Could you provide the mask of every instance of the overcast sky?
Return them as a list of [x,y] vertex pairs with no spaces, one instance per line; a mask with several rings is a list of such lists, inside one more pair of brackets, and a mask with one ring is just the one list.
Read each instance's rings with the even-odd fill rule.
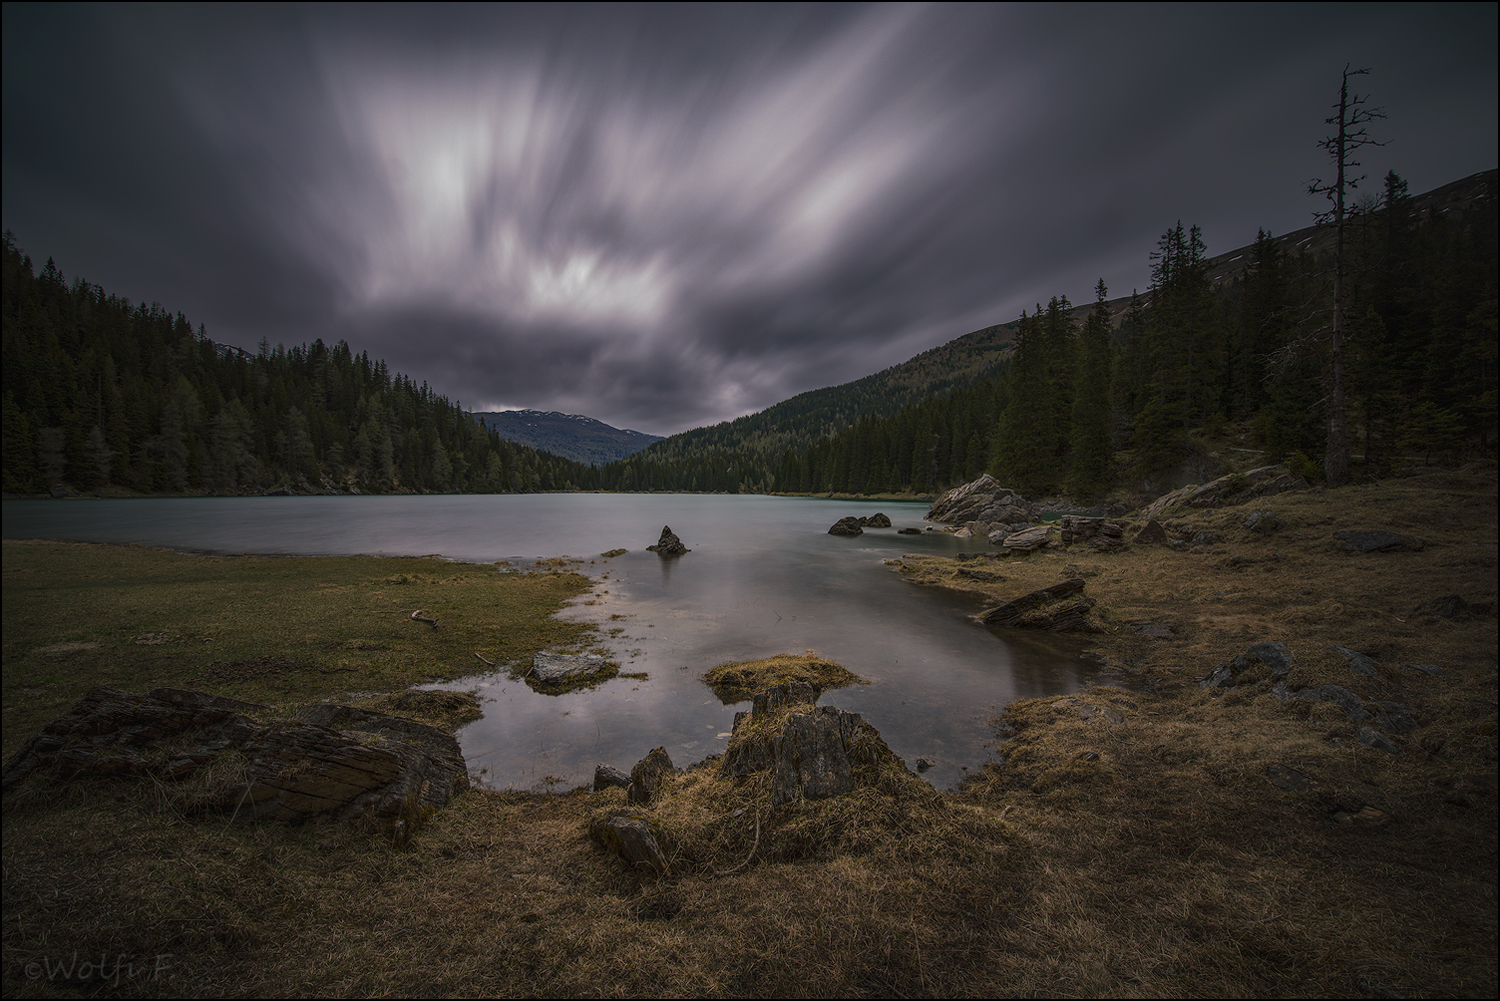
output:
[[1319,203],[1304,193],[1310,179],[1331,174],[1318,148],[1345,64],[1372,69],[1356,86],[1389,116],[1371,129],[1388,146],[1364,152],[1369,192],[1393,168],[1418,192],[1497,165],[1497,5],[644,6],[33,6],[4,4],[3,224],[28,254],[135,300],[157,301],[239,346],[344,339],[474,410],[526,407],[586,414],[615,425],[663,435],[752,412],[805,390],[856,379],[1060,293],[1085,302],[1101,276],[1116,296],[1149,283],[1149,251],[1176,221],[1201,225],[1211,254],[1308,225]]

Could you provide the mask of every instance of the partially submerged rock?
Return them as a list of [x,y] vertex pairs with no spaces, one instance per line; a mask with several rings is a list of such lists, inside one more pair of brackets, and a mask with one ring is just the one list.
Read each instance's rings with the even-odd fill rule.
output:
[[675,533],[673,533],[669,526],[664,526],[658,541],[655,545],[647,547],[648,551],[656,552],[662,556],[675,556],[690,552]]
[[[1018,597],[979,615],[979,621],[987,625],[1037,629],[1056,632],[1094,632],[1098,629],[1089,622],[1087,615],[1096,602],[1080,594],[1085,588],[1085,580],[1075,578]],[[1075,595],[1080,596],[1070,602],[1065,600]]]
[[872,528],[887,528],[892,527],[892,523],[888,516],[878,512],[869,517],[866,526]]
[[758,692],[789,683],[805,684],[814,690],[814,698],[822,692],[855,684],[868,684],[866,680],[835,663],[820,657],[812,649],[801,655],[782,654],[756,661],[727,663],[717,666],[701,677],[725,705],[748,700]]
[[362,820],[401,838],[408,835],[468,785],[467,769],[455,738],[443,730],[414,721],[346,706],[319,704],[300,709],[294,722],[263,724],[248,714],[267,715],[268,707],[189,690],[160,688],[144,695],[98,686],[30,741],[6,764],[0,784],[7,789],[34,773],[56,783],[85,776],[149,774],[160,780],[180,781],[224,760],[225,755],[239,756],[232,776],[204,786],[194,806],[231,813],[231,819],[299,820],[329,814],[344,822]]
[[840,519],[829,529],[827,534],[839,536],[857,536],[864,533],[859,518],[852,516],[847,516]]
[[594,679],[608,671],[614,664],[602,656],[590,653],[569,654],[543,651],[534,655],[530,672],[526,675],[526,679],[544,687],[571,686]]

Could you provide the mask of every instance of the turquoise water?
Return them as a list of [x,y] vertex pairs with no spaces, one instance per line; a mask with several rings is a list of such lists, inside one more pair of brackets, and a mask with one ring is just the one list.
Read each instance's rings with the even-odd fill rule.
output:
[[[882,562],[907,552],[952,553],[974,544],[939,534],[898,536],[898,527],[924,527],[925,504],[720,495],[551,494],[514,496],[331,497],[4,501],[3,536],[128,543],[196,551],[302,555],[437,555],[471,563],[576,556],[598,585],[563,614],[623,631],[606,642],[627,672],[646,672],[647,680],[618,678],[592,690],[546,697],[501,674],[477,674],[452,687],[479,688],[486,716],[462,730],[459,739],[477,779],[496,788],[534,788],[554,780],[562,788],[589,781],[597,761],[627,769],[653,747],[664,746],[679,766],[723,749],[736,706],[723,706],[698,678],[716,664],[814,649],[872,682],[826,694],[822,701],[865,714],[909,765],[921,756],[936,762],[924,777],[945,787],[988,759],[992,715],[1010,700],[1076,691],[1092,678],[1076,639],[1020,635],[979,626],[969,617],[982,606],[972,594],[912,586]],[[839,516],[886,513],[894,525],[849,539],[825,534]],[[668,524],[692,551],[672,560],[646,551]],[[630,551],[609,561],[598,555],[618,547]]]

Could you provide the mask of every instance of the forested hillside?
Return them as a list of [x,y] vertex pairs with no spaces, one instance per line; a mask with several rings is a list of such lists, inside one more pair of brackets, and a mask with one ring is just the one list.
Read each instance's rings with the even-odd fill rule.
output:
[[[1321,463],[1327,435],[1332,228],[1314,227],[1279,238],[1263,231],[1253,245],[1208,259],[1200,230],[1177,223],[1164,234],[1152,256],[1152,285],[1137,297],[1110,300],[1101,285],[1094,305],[1077,307],[1060,295],[1011,324],[977,332],[867,379],[806,394],[737,421],[678,435],[600,472],[607,489],[660,488],[872,493],[939,490],[988,470],[1029,495],[1064,491],[1081,500],[1095,499],[1118,485],[1163,485],[1195,451],[1195,436],[1237,426],[1265,462],[1292,458],[1308,473]],[[1354,207],[1346,227],[1347,402],[1356,474],[1377,475],[1414,460],[1492,455],[1496,437],[1497,300],[1496,171],[1487,171],[1412,198],[1399,175],[1387,175],[1380,195]],[[954,354],[971,363],[944,372]]]
[[340,343],[262,349],[254,355],[213,342],[205,330],[155,304],[133,303],[80,279],[69,283],[50,259],[39,275],[7,233],[3,261],[3,480],[6,493],[92,491],[251,493],[280,490],[304,492],[501,492],[561,489],[572,486],[587,467],[502,440],[445,398]]

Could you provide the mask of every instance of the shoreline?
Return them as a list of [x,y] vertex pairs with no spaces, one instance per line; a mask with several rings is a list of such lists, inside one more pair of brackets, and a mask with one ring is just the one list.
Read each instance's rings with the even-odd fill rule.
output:
[[[958,576],[967,562],[943,557],[903,558],[900,572],[920,586],[960,586],[1004,599],[1077,575],[1096,605],[1092,655],[1131,689],[1098,685],[1073,696],[1014,702],[997,722],[1003,760],[954,793],[900,784],[768,813],[754,784],[715,779],[709,767],[674,777],[652,813],[676,855],[670,877],[629,871],[586,838],[589,815],[622,803],[619,793],[465,793],[401,849],[332,824],[251,828],[161,812],[138,782],[73,786],[46,802],[6,794],[5,827],[7,994],[54,990],[24,979],[22,961],[64,949],[175,953],[169,977],[121,985],[134,996],[244,994],[295,981],[314,994],[355,995],[444,990],[451,994],[774,995],[877,993],[1204,996],[1484,995],[1495,986],[1496,763],[1495,481],[1445,473],[1445,481],[1286,494],[1246,507],[1193,511],[1183,519],[1225,540],[1196,550],[1131,544],[1111,554],[1074,549],[981,561],[1004,581]],[[1418,726],[1389,736],[1397,754],[1361,743],[1358,724],[1333,702],[1277,698],[1274,677],[1246,672],[1234,688],[1198,688],[1213,667],[1269,640],[1291,649],[1291,689],[1347,688],[1375,715],[1403,705]],[[1345,554],[1331,537],[1337,529],[1385,526],[1425,540],[1421,551]],[[1411,613],[1418,604],[1451,592],[1490,611],[1463,619]],[[1275,511],[1284,527],[1265,538],[1238,527],[1251,508]],[[1375,674],[1357,675],[1334,645],[1369,655]],[[7,710],[12,683],[12,602],[7,600]],[[64,860],[51,849],[65,830],[77,850]],[[57,909],[32,894],[46,886],[61,892]],[[1139,632],[1132,624],[1171,626],[1170,638]],[[6,599],[16,580],[7,540]],[[17,726],[7,711],[7,750]]]

